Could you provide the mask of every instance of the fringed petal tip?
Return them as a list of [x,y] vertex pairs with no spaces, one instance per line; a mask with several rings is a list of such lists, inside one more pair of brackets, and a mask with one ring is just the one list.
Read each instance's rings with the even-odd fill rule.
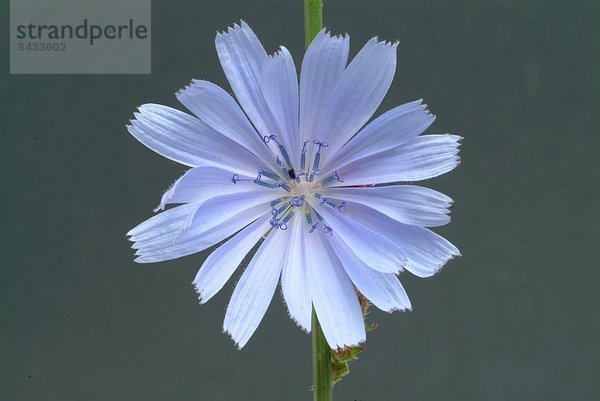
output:
[[458,257],[462,257],[462,255],[459,250],[455,247],[450,256],[440,264],[433,269],[431,275],[422,277],[423,278],[427,278],[429,277],[437,274],[446,267],[449,263],[449,262]]
[[319,32],[317,36],[321,35],[327,38],[327,39],[346,40],[350,38],[348,33],[338,34],[334,34],[329,30],[325,27]]
[[195,84],[202,81],[203,80],[197,79],[192,79],[189,83],[180,89],[175,92],[175,95],[178,100],[179,100],[180,96],[182,95],[188,90]]
[[238,351],[241,351],[243,347],[248,343],[249,338],[244,341],[235,338],[233,333],[223,326],[222,331],[223,334],[225,334],[230,337]]
[[400,44],[399,40],[390,41],[386,40],[380,40],[379,36],[374,36],[374,37],[369,40],[372,41],[376,41],[378,46],[386,47],[395,48]]
[[209,299],[204,299],[202,295],[202,292],[198,286],[196,282],[197,281],[192,281],[191,284],[193,288],[197,295],[197,297],[199,304],[205,304],[208,300]]
[[387,311],[384,311],[391,314],[395,312],[406,313],[411,312],[412,310],[412,305],[408,305],[410,306],[403,307],[393,308]]
[[234,344],[238,351],[241,351],[242,349],[246,344],[247,343],[241,344],[234,339],[231,333],[230,333],[226,331],[225,333],[234,341]]
[[271,60],[272,60],[278,57],[282,57],[285,53],[290,54],[289,50],[284,46],[282,45],[280,45],[276,51],[272,54],[268,55],[268,59]]
[[216,32],[216,36],[217,38],[223,36],[224,36],[235,33],[245,30],[251,30],[250,26],[242,19],[240,19],[239,23],[233,23],[233,25],[227,27],[227,29],[218,31]]

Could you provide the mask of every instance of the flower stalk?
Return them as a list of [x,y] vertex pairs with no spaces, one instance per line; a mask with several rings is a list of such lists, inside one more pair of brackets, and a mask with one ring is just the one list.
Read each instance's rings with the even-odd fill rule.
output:
[[[313,401],[333,401],[333,386],[334,384],[332,366],[332,351],[325,338],[314,309],[312,310],[312,350],[313,372]],[[304,11],[305,45],[307,49],[313,39],[320,31],[323,27],[322,8],[322,0],[304,0]]]
[[312,315],[312,349],[313,371],[313,401],[329,401],[333,400],[333,386],[334,384],[332,368],[332,352],[324,336],[314,309]]
[[304,16],[305,38],[305,45],[307,49],[315,36],[320,32],[323,27],[322,9],[323,5],[322,0],[304,0]]

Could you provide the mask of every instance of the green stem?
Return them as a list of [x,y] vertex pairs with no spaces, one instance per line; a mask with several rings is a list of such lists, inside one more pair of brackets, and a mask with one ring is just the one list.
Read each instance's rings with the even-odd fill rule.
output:
[[322,0],[304,0],[304,16],[305,38],[305,45],[307,49],[315,36],[320,32],[323,27],[322,9],[323,5]]
[[312,310],[312,347],[313,369],[313,401],[333,401],[333,386],[332,359],[331,350],[324,336],[314,309]]
[[[312,349],[313,371],[313,401],[333,401],[333,395],[332,351],[327,342],[324,336],[314,309],[312,311]],[[320,32],[323,27],[322,8],[323,7],[322,0],[304,0],[304,10],[305,44],[307,49],[315,36]]]

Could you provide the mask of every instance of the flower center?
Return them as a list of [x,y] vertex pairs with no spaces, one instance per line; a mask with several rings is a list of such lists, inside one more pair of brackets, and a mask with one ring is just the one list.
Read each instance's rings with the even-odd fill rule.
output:
[[[306,200],[313,199],[317,201],[319,205],[327,205],[344,214],[347,210],[346,202],[322,196],[319,191],[333,182],[343,182],[337,171],[325,178],[321,178],[320,164],[322,151],[330,145],[317,139],[304,142],[300,156],[300,166],[294,167],[286,149],[274,134],[263,138],[265,143],[273,153],[279,170],[275,172],[259,167],[256,179],[242,178],[237,174],[233,174],[231,180],[234,184],[241,181],[252,181],[257,185],[272,189],[283,188],[288,194],[271,202],[271,225],[276,229],[287,230],[287,224],[297,212],[303,214],[311,233],[321,225],[325,233],[332,233],[332,229],[328,226],[321,215]],[[309,155],[313,156],[311,161]]]

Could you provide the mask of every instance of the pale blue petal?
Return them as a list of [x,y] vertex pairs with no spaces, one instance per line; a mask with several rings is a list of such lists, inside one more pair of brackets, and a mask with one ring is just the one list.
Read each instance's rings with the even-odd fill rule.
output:
[[437,191],[427,188],[411,185],[394,185],[381,187],[346,187],[325,189],[320,192],[323,196],[360,203],[375,209],[393,219],[406,224],[429,227],[440,226],[450,222],[449,209],[452,204],[451,198]]
[[285,260],[281,278],[282,293],[292,319],[303,329],[308,332],[311,330],[311,320],[312,302],[310,296],[308,281],[308,272],[307,259],[305,255],[307,244],[306,236],[309,235],[304,221],[303,216],[296,214],[288,224],[288,234],[287,249],[285,253]]
[[[174,259],[200,252],[219,243],[252,222],[265,215],[265,205],[262,205],[243,210],[233,217],[223,222],[217,223],[212,227],[201,232],[192,228],[185,230],[177,230],[155,240],[142,243],[135,243],[134,248],[139,247],[136,253],[137,258],[134,260],[138,263],[151,263]],[[185,234],[185,238],[181,237]]]
[[459,250],[446,239],[425,228],[403,224],[391,219],[371,208],[351,202],[348,207],[347,217],[369,228],[375,230],[383,236],[389,239],[400,247],[407,257],[406,269],[419,277],[428,277],[433,275],[442,268],[445,263],[456,256],[460,256]]
[[316,129],[323,112],[326,108],[333,92],[345,69],[348,59],[350,36],[332,36],[324,28],[313,40],[306,52],[303,59],[300,76],[300,128],[301,144],[308,140],[314,140]]
[[264,136],[278,132],[278,127],[264,97],[262,89],[262,74],[264,65],[267,59],[267,53],[253,31],[246,23],[242,22],[241,24],[228,28],[227,32],[217,34],[215,41],[218,56],[222,67],[234,93],[238,101],[258,131]]
[[140,256],[136,261],[146,263],[167,260],[201,251],[228,237],[261,216],[269,212],[269,202],[276,198],[270,192],[258,191],[256,192],[246,192],[215,197],[201,204],[192,215],[188,216],[187,220],[181,221],[179,226],[169,225],[168,230],[158,227],[162,232],[158,235],[148,236],[147,232],[142,233],[143,237],[139,234],[132,235],[131,240],[136,242],[133,247],[139,250],[136,254]]
[[359,259],[372,268],[379,271],[387,273],[397,273],[401,271],[406,261],[406,257],[399,248],[383,236],[379,234],[378,230],[374,230],[366,228],[344,214],[332,208],[326,204],[319,206],[318,203],[312,203],[314,209],[324,218],[325,223],[333,229],[333,235],[337,237],[352,249]]
[[179,230],[194,214],[200,205],[199,203],[179,206],[160,213],[146,220],[130,230],[127,234],[131,241],[141,241],[150,240],[154,238],[158,238],[173,231]]
[[223,328],[229,334],[240,349],[244,346],[257,328],[265,314],[272,299],[278,283],[283,265],[288,237],[285,231],[273,230],[263,242],[252,259],[236,286],[226,312]]
[[[157,209],[163,209],[168,204],[191,203],[191,202],[200,203],[217,196],[249,191],[253,191],[260,189],[253,181],[241,181],[234,183],[232,180],[233,175],[231,171],[215,167],[197,167],[189,170],[172,185],[165,193],[162,197],[160,205]],[[240,179],[254,179],[256,176],[246,176],[238,174]]]
[[397,45],[384,42],[379,42],[374,38],[369,41],[354,58],[342,75],[320,120],[316,132],[317,139],[328,142],[330,146],[323,156],[323,164],[362,127],[372,116],[385,96],[392,82],[396,66],[396,49]]
[[285,47],[281,47],[279,51],[274,55],[268,58],[263,69],[263,75],[262,86],[265,99],[272,113],[280,128],[280,132],[274,133],[278,139],[285,147],[292,161],[293,165],[298,165],[300,153],[298,127],[299,110],[298,109],[298,80],[293,58]]
[[427,105],[423,104],[421,99],[397,107],[388,111],[370,123],[360,131],[348,142],[321,168],[326,172],[331,165],[331,170],[338,169],[354,161],[398,146],[410,140],[423,133],[433,122],[435,118],[427,109]]
[[339,174],[344,180],[341,184],[345,186],[379,184],[385,183],[418,181],[435,177],[451,171],[459,164],[460,160],[458,156],[461,136],[446,134],[444,135],[423,135],[395,148],[360,159],[338,170]]
[[134,113],[135,119],[131,121],[128,130],[135,138],[151,149],[163,156],[180,163],[193,167],[210,165],[242,172],[256,172],[260,160],[247,150],[235,142],[225,137],[197,118],[175,109],[166,106],[154,104],[146,104],[139,107],[139,112]]
[[243,146],[264,161],[272,161],[273,157],[262,138],[257,132],[232,97],[220,87],[207,81],[194,80],[189,86],[177,93],[178,100],[203,121],[217,131]]
[[199,296],[200,303],[205,303],[217,293],[225,284],[246,256],[270,228],[269,222],[271,215],[265,215],[246,227],[225,243],[216,250],[210,254],[201,267],[192,283]]
[[330,236],[329,239],[335,252],[340,260],[346,272],[355,286],[370,302],[383,311],[390,312],[397,310],[411,310],[411,303],[403,287],[394,273],[382,273],[374,270],[362,262],[355,255],[352,250],[335,236]]
[[307,256],[311,297],[313,301],[313,305],[324,335],[329,345],[333,349],[356,345],[365,341],[366,337],[363,316],[359,301],[353,285],[337,257],[321,231],[316,231],[307,235],[307,245],[306,252]]

